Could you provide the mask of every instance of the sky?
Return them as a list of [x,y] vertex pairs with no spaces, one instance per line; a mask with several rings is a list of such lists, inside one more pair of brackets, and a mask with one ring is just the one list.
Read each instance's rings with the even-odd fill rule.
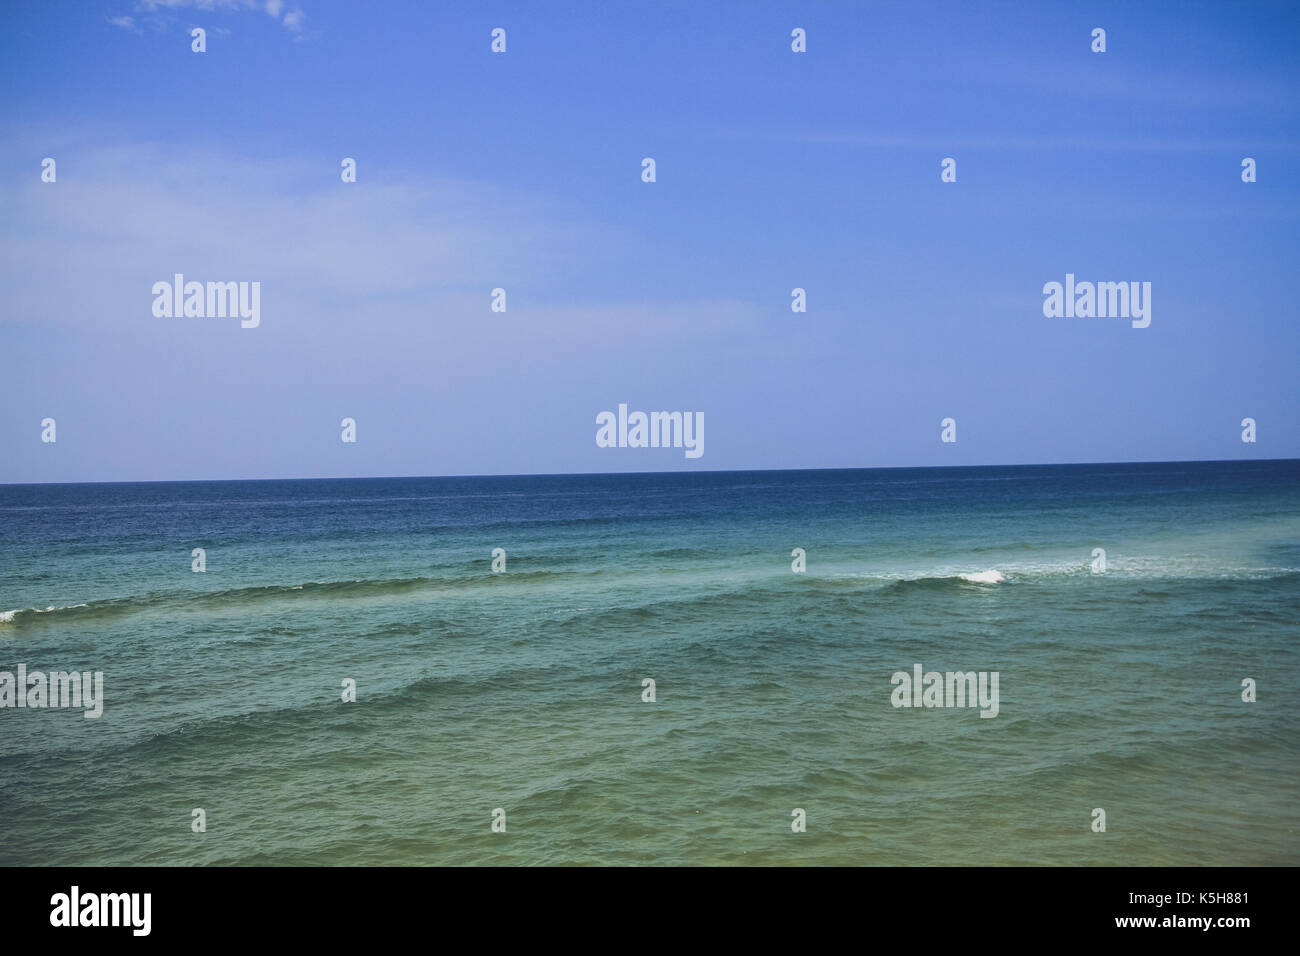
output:
[[[544,2],[48,2],[4,5],[0,49],[0,483],[916,466],[1300,457],[1296,256],[1300,231],[1300,6],[1284,3]],[[596,416],[619,407],[702,413],[705,449],[598,447]],[[1083,280],[1151,283],[1150,326],[1115,318],[1045,317],[1043,285]],[[259,281],[261,322],[154,315],[154,282]],[[956,159],[956,182],[940,181],[943,159]],[[206,52],[191,51],[193,27],[206,30]],[[805,289],[807,312],[792,312],[792,289]],[[356,182],[341,181],[342,159],[356,160]],[[506,52],[491,51],[493,28],[506,30]],[[1257,182],[1242,182],[1244,157],[1255,159]],[[506,312],[491,311],[494,288],[506,290]],[[791,50],[793,29],[806,31],[806,53]],[[1241,441],[1245,417],[1256,420],[1256,442]],[[956,442],[941,441],[943,419],[956,421]],[[341,441],[343,418],[354,419],[356,442]],[[1096,27],[1106,30],[1106,52],[1091,51]],[[643,158],[655,159],[655,182],[642,181]],[[55,159],[56,181],[42,182],[44,158]],[[42,441],[44,419],[56,420],[56,442]]]

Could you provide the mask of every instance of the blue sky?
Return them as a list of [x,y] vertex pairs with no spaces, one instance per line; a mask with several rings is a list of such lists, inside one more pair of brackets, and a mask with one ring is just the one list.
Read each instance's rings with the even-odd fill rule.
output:
[[[1300,9],[1291,4],[537,3],[147,3],[125,1],[8,5],[0,37],[0,284],[0,482],[585,472],[1300,457],[1296,268],[1300,180]],[[633,409],[701,411],[707,421],[705,455],[688,460],[680,449],[597,448],[595,416],[624,402]],[[1152,325],[1136,330],[1124,319],[1044,318],[1042,286],[1069,273],[1082,280],[1151,282]],[[261,282],[261,323],[154,317],[152,285],[179,272],[194,280]],[[191,27],[207,29],[207,53],[190,52]],[[358,182],[340,182],[341,158],[357,159]],[[357,444],[340,442],[341,418],[357,420]],[[957,159],[957,183],[940,183],[942,158]],[[507,289],[507,313],[489,311],[492,288]],[[792,28],[807,30],[808,53],[790,52]],[[808,312],[790,312],[792,288],[807,289]],[[1257,420],[1258,443],[1241,443],[1241,419]],[[507,53],[490,53],[492,28],[507,30]],[[1107,53],[1090,52],[1092,28],[1107,29]],[[957,443],[940,442],[942,418],[957,419]],[[1257,160],[1258,183],[1241,182],[1240,161]],[[57,420],[57,443],[40,442],[43,418]],[[656,158],[657,183],[640,181],[644,156]],[[57,183],[40,182],[45,156],[57,160]]]

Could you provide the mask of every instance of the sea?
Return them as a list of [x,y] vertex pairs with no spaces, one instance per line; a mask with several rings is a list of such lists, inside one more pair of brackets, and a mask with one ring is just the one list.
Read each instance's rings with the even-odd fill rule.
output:
[[[1300,461],[1284,461],[539,476],[0,485],[0,671],[12,676],[0,707],[0,865],[1298,865],[1300,851]],[[922,672],[998,675],[998,706],[899,706],[899,680]],[[79,707],[16,706],[18,667],[34,672],[102,672],[101,716]]]

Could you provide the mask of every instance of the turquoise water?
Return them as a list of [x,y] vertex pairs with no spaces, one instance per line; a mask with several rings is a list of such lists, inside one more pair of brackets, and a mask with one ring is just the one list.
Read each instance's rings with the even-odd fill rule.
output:
[[[0,486],[0,669],[103,671],[104,716],[85,720],[80,710],[0,709],[0,864],[1298,864],[1300,722],[1294,703],[1300,676],[1300,465],[1298,461],[651,475]],[[892,674],[924,670],[999,672],[1000,710],[892,707]],[[956,575],[997,570],[1000,583],[974,583]],[[1258,702],[1241,701],[1242,678],[1258,681]],[[791,573],[792,548],[806,549],[807,572]],[[191,549],[206,548],[206,572],[191,572]],[[806,810],[807,833],[791,832],[792,809]],[[207,832],[191,832],[192,809],[206,810]],[[506,833],[491,832],[493,809],[506,810]],[[492,549],[506,550],[505,572],[490,571]],[[343,679],[356,680],[357,702],[341,701]],[[1092,573],[1093,548],[1106,550],[1106,572]],[[1091,832],[1096,807],[1106,810],[1106,833]],[[656,702],[642,701],[642,679],[656,681]]]

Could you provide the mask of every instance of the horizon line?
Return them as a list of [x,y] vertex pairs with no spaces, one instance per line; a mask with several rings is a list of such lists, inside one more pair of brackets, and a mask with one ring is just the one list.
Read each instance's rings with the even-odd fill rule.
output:
[[81,485],[159,484],[204,484],[220,482],[354,481],[421,480],[484,478],[542,478],[666,476],[672,475],[860,471],[967,469],[982,468],[1035,468],[1134,465],[1245,464],[1260,464],[1284,462],[1300,462],[1300,458],[1232,458],[1216,459],[1136,460],[944,465],[839,466],[816,468],[751,468],[608,472],[502,473],[494,474],[471,473],[438,475],[344,475],[307,477],[182,479],[156,479],[20,482],[0,482],[0,488]]

